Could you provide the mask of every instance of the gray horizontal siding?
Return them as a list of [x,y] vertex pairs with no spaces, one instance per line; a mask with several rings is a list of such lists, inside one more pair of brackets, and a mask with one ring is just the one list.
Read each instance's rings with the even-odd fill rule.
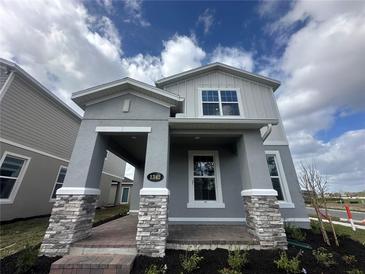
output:
[[7,79],[9,75],[8,74],[7,67],[4,65],[0,64],[0,89],[2,88]]
[[78,131],[80,121],[73,116],[62,109],[58,105],[52,101],[41,91],[18,75],[16,75],[0,104],[0,115],[1,119],[0,128],[0,136],[11,141],[58,156],[69,160]]
[[271,88],[262,85],[224,72],[218,71],[209,72],[190,79],[181,81],[165,87],[164,89],[184,97],[186,101],[186,115],[189,117],[197,117],[199,108],[198,103],[198,90],[201,88],[239,88],[241,92],[241,97],[245,118],[277,118],[278,115],[273,98]]

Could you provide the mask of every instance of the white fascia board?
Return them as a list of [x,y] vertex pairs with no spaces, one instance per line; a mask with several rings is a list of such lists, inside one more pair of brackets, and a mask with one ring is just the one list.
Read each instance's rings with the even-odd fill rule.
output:
[[170,193],[168,189],[166,188],[142,188],[140,191],[140,195],[169,195]]
[[61,187],[61,188],[57,190],[56,194],[59,195],[100,195],[100,190],[96,188],[75,187],[74,187]]
[[272,189],[248,189],[246,190],[242,190],[241,192],[241,196],[277,196],[278,194],[276,190]]
[[123,133],[150,133],[151,131],[151,127],[122,127],[108,126],[104,126],[106,127],[100,126],[102,127],[96,127],[96,132],[104,132]]

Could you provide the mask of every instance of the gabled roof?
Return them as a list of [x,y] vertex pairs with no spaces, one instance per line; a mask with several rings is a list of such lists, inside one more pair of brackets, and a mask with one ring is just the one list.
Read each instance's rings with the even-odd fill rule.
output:
[[34,84],[42,90],[47,97],[58,105],[63,109],[74,116],[81,121],[82,117],[80,114],[79,114],[69,106],[62,100],[52,92],[49,90],[33,77],[19,66],[15,63],[5,59],[1,58],[0,59],[0,63],[7,66],[8,67],[13,71],[17,73],[25,78]]
[[157,99],[167,103],[174,106],[178,105],[184,99],[177,95],[164,90],[160,89],[148,84],[144,83],[128,77],[104,84],[93,87],[73,93],[71,99],[83,109],[85,109],[87,103],[91,101],[102,99],[103,97],[107,97],[115,95],[125,90],[129,90],[131,89],[146,95]]
[[280,82],[276,80],[263,76],[256,74],[243,70],[227,65],[217,62],[216,62],[180,73],[167,77],[160,79],[155,82],[156,86],[162,88],[162,87],[175,82],[196,76],[203,73],[216,70],[220,70],[236,76],[244,78],[272,87],[274,92],[280,85]]

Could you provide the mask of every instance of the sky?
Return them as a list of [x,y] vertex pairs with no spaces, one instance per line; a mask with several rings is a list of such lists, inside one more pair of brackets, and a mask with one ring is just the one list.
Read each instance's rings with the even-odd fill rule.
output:
[[[282,84],[275,94],[286,131],[296,167],[303,163],[314,163],[321,173],[327,176],[330,191],[356,191],[365,190],[365,165],[363,160],[365,153],[365,1],[221,1],[184,1],[151,1],[129,0],[125,1],[109,0],[52,0],[48,1],[0,0],[0,57],[14,61],[76,110],[77,106],[70,100],[72,92],[127,76],[152,84],[160,78],[216,61],[280,80]],[[134,173],[129,166],[127,175]]]

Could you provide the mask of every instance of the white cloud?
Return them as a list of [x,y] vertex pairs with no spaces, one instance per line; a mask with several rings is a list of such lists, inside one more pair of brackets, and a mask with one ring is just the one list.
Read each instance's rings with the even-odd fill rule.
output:
[[164,48],[162,51],[160,56],[154,56],[139,54],[133,57],[123,59],[123,66],[126,71],[128,71],[128,75],[133,78],[152,84],[157,79],[168,76],[200,66],[206,55],[203,49],[200,48],[194,38],[185,36],[174,35],[170,40],[163,42]]
[[200,48],[194,38],[189,37],[185,36],[180,36],[176,35],[171,39],[164,43],[164,49],[161,54],[162,64],[162,73],[164,77],[168,76],[200,66],[206,54],[202,48]]
[[132,23],[140,25],[143,27],[147,27],[151,24],[143,17],[142,12],[142,0],[125,0],[123,1],[124,5],[124,8],[128,16],[129,17],[123,20],[128,23]]
[[210,61],[213,62],[219,62],[232,66],[245,70],[252,72],[254,68],[254,62],[252,53],[239,48],[218,46],[212,53]]
[[209,33],[210,30],[214,23],[214,10],[207,8],[200,16],[199,14],[198,20],[198,24],[202,24],[203,26],[204,32],[205,34]]
[[326,174],[329,182],[330,190],[355,191],[365,190],[365,171],[363,161],[365,150],[365,129],[362,130],[350,131],[343,134],[339,137],[327,143],[322,142],[315,139],[311,135],[301,132],[296,134],[295,138],[292,138],[291,143],[293,148],[292,152],[297,156],[295,160],[298,167],[301,163],[310,164],[314,163],[317,168],[324,174]]
[[15,61],[44,85],[66,100],[68,104],[75,106],[69,99],[71,92],[84,88],[119,78],[124,72],[120,64],[121,46],[121,39],[112,22],[106,17],[92,17],[80,1],[52,1],[47,2],[41,1],[26,2],[22,1],[2,1],[0,5],[0,16],[2,23],[0,27],[0,57]]
[[[293,153],[295,160],[316,161],[322,172],[329,174],[333,188],[339,189],[339,185],[344,182],[349,183],[342,188],[358,188],[361,181],[364,187],[365,174],[359,171],[360,156],[356,153],[347,153],[345,147],[350,151],[356,150],[360,139],[365,140],[363,131],[354,131],[345,133],[339,137],[327,143],[320,141],[313,137],[318,131],[335,126],[337,113],[365,111],[365,79],[364,75],[365,67],[365,2],[361,1],[354,2],[328,1],[319,2],[311,1],[296,1],[289,12],[273,24],[274,35],[280,38],[279,44],[285,40],[286,45],[283,56],[277,62],[283,84],[278,93],[278,105],[284,120]],[[304,26],[293,32],[294,28],[299,20]],[[289,37],[286,33],[292,33]]]

